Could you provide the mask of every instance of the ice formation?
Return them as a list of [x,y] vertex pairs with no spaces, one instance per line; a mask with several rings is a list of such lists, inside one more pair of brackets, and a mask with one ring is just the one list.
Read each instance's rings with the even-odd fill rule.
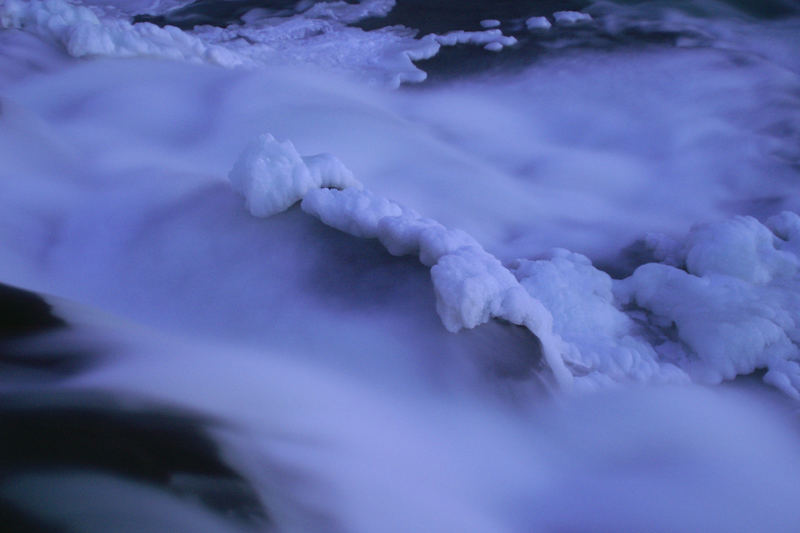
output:
[[301,157],[290,141],[278,142],[270,134],[260,136],[245,149],[229,174],[230,181],[234,188],[245,196],[249,210],[254,216],[268,216],[284,211],[303,198],[310,190],[325,187],[337,188],[360,187],[360,183],[355,179],[350,171],[336,158],[328,154]]
[[[61,44],[73,57],[154,57],[232,67],[258,68],[273,65],[311,64],[363,78],[375,83],[396,87],[405,82],[422,82],[427,74],[414,65],[413,61],[433,57],[444,46],[467,44],[484,45],[488,50],[499,51],[516,43],[516,38],[503,35],[499,28],[480,31],[454,31],[443,35],[429,34],[417,39],[414,31],[398,26],[366,31],[348,25],[365,18],[385,16],[394,6],[394,0],[369,0],[353,4],[341,1],[316,3],[304,11],[288,17],[260,16],[257,7],[244,16],[245,24],[233,24],[227,27],[198,26],[189,32],[173,26],[159,27],[148,22],[132,24],[127,17],[133,6],[122,3],[123,9],[115,11],[97,6],[74,3],[70,0],[8,0],[0,6],[0,27],[23,29]],[[151,5],[161,11],[171,3]]]
[[532,31],[541,30],[545,30],[550,29],[552,25],[549,20],[545,17],[541,16],[531,17],[526,20],[526,25],[527,29]]
[[559,11],[554,13],[553,14],[553,18],[558,25],[572,25],[589,22],[593,20],[591,14],[573,11]]
[[262,135],[243,152],[229,175],[235,189],[244,195],[251,213],[258,216],[272,216],[302,199],[302,209],[330,226],[359,237],[378,239],[392,255],[416,254],[431,270],[438,314],[449,332],[475,327],[495,317],[526,327],[540,339],[546,359],[561,385],[576,383],[584,389],[624,382],[689,382],[715,383],[765,368],[765,381],[800,399],[800,353],[796,344],[800,338],[800,217],[788,211],[764,224],[746,216],[693,229],[682,248],[666,251],[665,239],[649,238],[668,263],[643,264],[628,278],[616,281],[593,266],[585,256],[564,250],[554,250],[548,259],[515,261],[510,270],[468,234],[448,228],[405,207],[362,189],[349,171],[333,156],[300,157],[290,142],[278,143],[271,135]]
[[432,35],[436,42],[442,45],[451,46],[458,44],[497,44],[503,47],[507,46],[511,46],[517,43],[516,38],[504,35],[500,29],[490,29],[482,31],[463,31],[459,30],[440,35]]
[[[262,135],[242,153],[230,174],[230,179],[235,189],[244,195],[250,212],[257,216],[269,216],[287,208],[302,197],[302,209],[328,225],[358,237],[376,238],[394,255],[417,254],[423,264],[430,266],[436,298],[437,311],[445,327],[453,333],[463,328],[473,328],[493,318],[501,318],[526,327],[539,338],[546,359],[557,380],[565,386],[572,381],[563,364],[561,339],[552,333],[552,318],[543,306],[523,289],[511,272],[467,234],[458,230],[450,230],[434,220],[424,218],[414,211],[364,190],[359,190],[351,174],[335,159],[326,159],[326,163],[320,166],[319,179],[308,179],[304,163],[309,159],[299,157],[290,142],[279,143],[270,135]],[[345,190],[331,190],[329,183]]]

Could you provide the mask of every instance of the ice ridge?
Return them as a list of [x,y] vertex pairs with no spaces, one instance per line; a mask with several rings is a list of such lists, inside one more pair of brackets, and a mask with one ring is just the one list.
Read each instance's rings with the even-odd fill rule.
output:
[[694,227],[683,244],[662,236],[650,235],[646,244],[661,261],[644,264],[626,279],[614,280],[582,255],[558,248],[540,260],[519,259],[506,266],[463,231],[451,229],[408,208],[364,189],[339,160],[329,155],[301,157],[290,142],[279,142],[269,135],[262,135],[244,150],[228,176],[234,188],[245,196],[248,208],[255,216],[271,216],[300,201],[302,209],[326,224],[354,236],[378,239],[392,255],[415,254],[431,271],[437,311],[445,328],[453,332],[498,318],[525,327],[540,339],[546,360],[560,385],[588,390],[624,382],[701,383],[713,384],[764,369],[766,382],[800,400],[800,215],[786,211],[763,224],[749,216]]

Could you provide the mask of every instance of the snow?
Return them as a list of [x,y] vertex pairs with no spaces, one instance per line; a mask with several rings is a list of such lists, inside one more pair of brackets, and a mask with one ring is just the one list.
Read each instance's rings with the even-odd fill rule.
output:
[[591,14],[573,11],[560,11],[552,13],[553,18],[558,25],[571,25],[587,23],[593,20]]
[[506,46],[511,46],[517,43],[517,39],[512,36],[505,36],[500,29],[490,29],[483,31],[464,31],[460,30],[454,31],[441,35],[431,34],[431,37],[438,43],[445,46],[453,46],[459,44],[480,44],[493,45],[492,50],[496,51],[501,49]]
[[343,188],[360,186],[351,173],[339,160],[328,154],[301,157],[290,141],[278,142],[270,135],[262,135],[246,147],[229,174],[230,181],[234,188],[246,197],[249,210],[254,216],[268,216],[284,211],[304,197],[308,191],[314,188],[327,187]]
[[549,20],[545,17],[541,16],[531,17],[526,20],[526,25],[527,29],[533,31],[550,29],[552,25]]
[[[772,224],[781,227],[781,221],[797,228],[797,214],[785,213],[763,225],[751,217],[737,217],[731,220],[695,228],[687,240],[684,254],[686,270],[667,265],[649,264],[639,267],[630,278],[620,281],[616,291],[621,303],[635,305],[648,313],[654,328],[664,332],[665,341],[655,348],[666,357],[674,359],[694,380],[705,383],[717,383],[761,369],[767,369],[765,380],[779,387],[790,396],[800,399],[800,350],[796,344],[800,334],[800,256],[784,250],[789,247],[767,227]],[[673,339],[667,333],[674,327]]]

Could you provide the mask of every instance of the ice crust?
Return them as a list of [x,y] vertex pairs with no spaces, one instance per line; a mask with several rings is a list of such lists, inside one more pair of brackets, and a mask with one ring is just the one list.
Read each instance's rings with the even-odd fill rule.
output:
[[573,11],[561,11],[553,13],[553,18],[558,25],[572,25],[590,22],[593,20],[591,14]]
[[[385,16],[394,6],[394,0],[366,0],[353,5],[342,1],[316,3],[299,14],[289,17],[260,16],[258,8],[246,14],[243,25],[236,24],[226,27],[199,26],[190,32],[171,26],[159,27],[148,22],[133,24],[128,20],[131,11],[140,4],[121,2],[116,10],[94,4],[76,3],[70,0],[6,0],[0,7],[0,27],[21,29],[60,44],[73,57],[154,57],[198,63],[208,63],[226,67],[264,68],[273,65],[311,64],[364,79],[376,84],[396,87],[405,82],[420,82],[426,79],[426,73],[415,66],[413,61],[433,57],[444,46],[463,44],[479,45],[496,52],[517,42],[514,37],[503,35],[499,28],[480,31],[454,31],[443,35],[429,34],[417,39],[414,31],[400,26],[365,31],[348,25],[364,18]],[[162,11],[173,3],[152,3],[154,11]]]
[[532,31],[539,30],[545,30],[550,29],[552,25],[550,21],[545,17],[541,16],[531,17],[526,20],[526,25],[527,29]]
[[[545,357],[558,381],[567,386],[572,378],[563,365],[560,339],[552,333],[552,320],[549,312],[523,289],[511,272],[466,233],[448,228],[396,203],[359,188],[359,184],[338,161],[327,155],[318,173],[304,170],[309,158],[301,158],[289,141],[280,144],[269,134],[261,136],[241,154],[229,176],[234,188],[245,196],[249,211],[256,216],[269,216],[284,210],[302,197],[302,209],[330,226],[355,236],[366,238],[377,238],[392,255],[417,254],[422,263],[431,267],[431,275],[436,296],[436,309],[446,329],[454,333],[463,328],[473,328],[493,318],[501,318],[526,327],[540,339]],[[312,173],[318,175],[318,179],[311,178]]]
[[[392,255],[414,254],[431,269],[437,311],[445,328],[452,332],[473,328],[496,317],[527,328],[540,339],[546,359],[560,384],[589,389],[625,382],[716,383],[765,368],[765,380],[796,398],[800,398],[800,275],[800,217],[787,211],[763,224],[748,216],[695,227],[680,247],[663,256],[669,263],[645,263],[626,279],[614,280],[582,255],[557,248],[545,260],[516,260],[509,269],[466,233],[451,229],[408,208],[363,189],[348,170],[333,156],[301,157],[290,142],[279,143],[270,135],[262,135],[243,152],[229,176],[234,188],[245,196],[249,211],[257,216],[272,216],[302,199],[302,209],[330,226],[355,236],[378,239]],[[649,242],[663,250],[668,239],[651,236]]]
[[303,198],[308,191],[322,187],[344,188],[349,187],[360,187],[360,183],[355,179],[350,171],[336,158],[328,154],[301,157],[290,141],[279,142],[270,134],[260,136],[245,149],[229,174],[230,181],[234,188],[245,196],[249,210],[254,216],[268,216],[284,211]]

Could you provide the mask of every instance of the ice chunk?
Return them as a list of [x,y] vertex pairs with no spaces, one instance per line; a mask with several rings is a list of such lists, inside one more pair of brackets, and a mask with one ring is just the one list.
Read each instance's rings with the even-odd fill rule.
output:
[[248,208],[254,216],[269,216],[285,210],[303,198],[309,190],[321,187],[343,188],[361,186],[351,173],[339,160],[328,154],[301,157],[290,141],[278,142],[272,135],[266,134],[260,136],[246,147],[228,175],[233,188],[245,196]]
[[495,41],[487,44],[484,47],[485,50],[496,52],[503,51],[501,50],[505,47],[500,43]]
[[500,21],[495,19],[485,19],[480,21],[480,25],[484,28],[490,29],[491,28],[496,28],[500,26]]
[[573,11],[561,11],[553,13],[553,17],[556,23],[560,25],[573,25],[581,23],[586,23],[592,21],[591,15],[585,13]]
[[511,46],[517,43],[516,37],[504,35],[500,29],[492,29],[488,30],[475,32],[458,30],[441,35],[433,34],[433,38],[440,44],[444,46],[453,46],[457,44],[487,44],[496,43],[502,46]]
[[[630,278],[618,282],[614,290],[621,303],[638,306],[648,313],[651,325],[672,339],[655,348],[662,353],[678,354],[678,363],[695,381],[714,383],[763,368],[768,370],[765,380],[800,399],[800,351],[798,345],[800,331],[800,258],[788,249],[787,242],[751,217],[737,217],[731,220],[695,228],[687,239],[685,262],[688,271],[666,265],[651,263],[639,267]],[[795,227],[796,215],[784,214],[770,220],[771,224],[784,236]]]
[[539,30],[545,30],[550,29],[552,25],[547,18],[542,16],[532,17],[526,20],[526,25],[527,29],[532,31]]
[[796,273],[800,264],[796,255],[776,248],[778,238],[772,231],[752,217],[736,217],[731,220],[716,224],[697,227],[691,234],[687,243],[686,264],[689,272],[698,276],[721,274],[738,278],[748,282],[762,284],[770,282],[774,277],[787,277]]
[[554,330],[571,348],[567,353],[567,362],[572,371],[581,376],[584,386],[593,388],[602,383],[634,381],[641,382],[657,381],[688,382],[688,376],[674,365],[660,361],[657,353],[647,341],[635,336],[635,322],[617,307],[612,289],[612,279],[605,273],[595,268],[585,256],[560,249],[552,250],[550,258],[533,261],[518,260],[514,273],[528,293],[541,302],[553,316]]

